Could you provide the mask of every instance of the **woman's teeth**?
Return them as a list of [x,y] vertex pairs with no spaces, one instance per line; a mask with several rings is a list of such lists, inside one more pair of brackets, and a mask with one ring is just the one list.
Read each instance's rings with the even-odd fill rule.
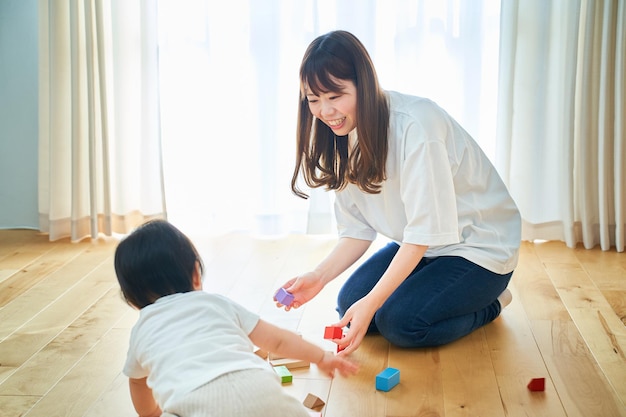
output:
[[331,126],[337,126],[344,122],[345,118],[346,117],[337,120],[329,121],[328,120],[328,124]]

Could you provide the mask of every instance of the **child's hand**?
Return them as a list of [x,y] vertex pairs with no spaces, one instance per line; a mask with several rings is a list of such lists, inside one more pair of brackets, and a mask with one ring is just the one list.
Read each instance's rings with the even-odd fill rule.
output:
[[335,369],[339,371],[342,376],[355,375],[358,371],[358,365],[352,362],[346,358],[341,356],[337,356],[330,352],[325,352],[321,361],[317,365],[319,369],[327,374],[328,376],[333,377]]

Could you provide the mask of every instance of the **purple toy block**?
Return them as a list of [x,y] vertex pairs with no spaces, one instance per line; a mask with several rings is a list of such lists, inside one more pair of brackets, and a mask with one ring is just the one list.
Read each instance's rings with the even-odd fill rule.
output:
[[276,294],[275,297],[277,301],[286,306],[290,306],[294,300],[294,296],[283,288],[280,288]]

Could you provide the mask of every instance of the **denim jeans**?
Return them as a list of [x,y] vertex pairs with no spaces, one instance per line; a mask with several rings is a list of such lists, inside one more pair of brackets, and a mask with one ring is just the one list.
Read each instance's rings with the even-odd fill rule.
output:
[[[400,347],[422,347],[443,345],[465,336],[476,329],[492,321],[500,314],[501,306],[497,298],[506,288],[513,273],[502,275],[491,272],[461,257],[445,256],[436,258],[424,258],[400,286],[391,295],[375,315],[368,332],[379,332],[391,343]],[[341,318],[351,305],[369,293],[385,271],[399,248],[398,244],[391,242],[377,252],[360,266],[348,279],[339,292],[337,309]]]

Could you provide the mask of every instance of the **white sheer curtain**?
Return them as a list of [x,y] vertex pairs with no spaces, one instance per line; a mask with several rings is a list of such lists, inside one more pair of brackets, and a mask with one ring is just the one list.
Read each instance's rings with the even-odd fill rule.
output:
[[306,47],[316,36],[334,29],[348,29],[361,39],[372,55],[383,87],[432,98],[456,117],[481,144],[489,156],[494,156],[497,94],[498,62],[499,0],[397,0],[393,1],[353,0],[233,0],[226,2],[199,0],[159,0],[160,60],[164,162],[169,219],[190,234],[215,234],[235,230],[244,230],[262,234],[277,234],[290,232],[333,233],[331,194],[313,189],[310,200],[302,200],[292,195],[289,187],[294,159],[299,64]]
[[626,129],[624,122],[626,111],[626,69],[626,2],[619,0],[510,0],[502,3],[500,106],[498,130],[498,167],[508,183],[523,217],[523,240],[563,240],[571,248],[581,241],[586,249],[599,244],[604,251],[614,247],[621,253],[624,249],[626,222]]
[[161,159],[158,95],[156,1],[123,1],[81,0],[53,1],[39,0],[40,28],[40,102],[39,193],[40,230],[49,233],[50,241],[69,236],[74,241],[88,237],[95,238],[100,234],[125,233],[148,218],[165,216]]

